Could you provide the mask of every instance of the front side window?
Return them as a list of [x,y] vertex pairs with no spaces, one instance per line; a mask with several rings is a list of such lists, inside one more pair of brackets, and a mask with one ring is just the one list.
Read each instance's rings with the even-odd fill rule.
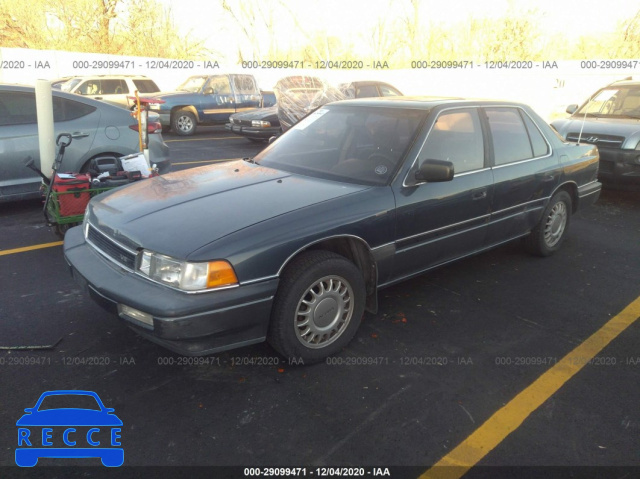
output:
[[128,88],[125,81],[120,79],[102,79],[101,82],[101,94],[124,94],[128,93]]
[[0,125],[12,125],[37,123],[35,94],[31,93],[10,91],[2,91],[0,94]]
[[356,97],[359,98],[375,97],[379,96],[378,93],[377,89],[375,85],[365,85],[361,86],[358,86],[356,92]]
[[523,160],[530,159],[534,157],[533,147],[519,111],[515,108],[487,108],[485,110],[489,124],[493,141],[494,161],[496,166]]
[[389,86],[385,85],[379,85],[380,93],[381,91],[382,96],[386,97],[389,96],[401,96],[402,94],[397,90]]
[[262,165],[302,175],[368,185],[383,185],[388,183],[402,162],[428,112],[420,110],[332,105],[315,111],[300,121],[274,143],[255,157],[255,161]]
[[100,84],[100,80],[88,80],[81,84],[78,88],[77,93],[84,95],[96,95],[101,94]]
[[456,174],[484,168],[484,146],[481,126],[477,111],[473,109],[457,109],[443,112],[439,115],[429,134],[419,157],[421,162],[428,159],[435,160],[443,160],[452,162]]

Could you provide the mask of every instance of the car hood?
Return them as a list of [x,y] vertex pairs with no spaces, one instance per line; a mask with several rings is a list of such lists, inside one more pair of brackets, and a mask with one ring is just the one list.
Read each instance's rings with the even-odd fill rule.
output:
[[586,139],[592,136],[605,135],[617,137],[624,137],[626,140],[621,147],[626,148],[635,148],[640,138],[640,120],[613,118],[587,118],[583,123],[583,118],[573,117],[572,118],[553,121],[552,125],[565,139],[569,133],[579,133],[582,127],[582,133],[581,138],[587,142]]
[[228,235],[253,225],[293,211],[366,189],[371,187],[343,183],[296,175],[240,160],[181,171],[145,180],[101,195],[90,202],[89,221],[103,232],[132,249],[144,248],[180,259],[189,259],[189,255],[203,246]]
[[117,416],[96,410],[80,409],[51,409],[23,415],[16,423],[17,426],[121,426],[123,423]]
[[253,109],[248,111],[233,114],[232,118],[239,121],[246,120],[264,120],[272,122],[278,121],[277,110],[277,105],[272,107],[262,108]]

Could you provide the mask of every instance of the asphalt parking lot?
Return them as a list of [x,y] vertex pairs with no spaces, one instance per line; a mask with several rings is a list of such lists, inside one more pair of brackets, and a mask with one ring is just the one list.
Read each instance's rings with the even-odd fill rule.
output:
[[[16,421],[46,390],[94,390],[121,420],[125,466],[231,466],[307,468],[306,476],[320,476],[324,467],[366,468],[365,475],[376,474],[372,467],[391,468],[392,477],[417,477],[435,464],[463,467],[431,470],[432,477],[458,477],[473,465],[464,477],[501,477],[507,470],[520,477],[543,472],[548,477],[640,477],[640,321],[640,196],[640,192],[605,190],[597,204],[572,218],[569,234],[560,252],[547,259],[528,256],[517,242],[431,272],[380,292],[379,313],[365,316],[354,341],[341,354],[313,367],[286,363],[266,343],[204,358],[183,358],[145,340],[89,300],[71,278],[56,237],[45,226],[38,201],[0,205],[0,347],[54,346],[48,349],[0,349],[0,477],[27,474],[15,466]],[[233,136],[221,128],[203,128],[191,139],[165,134],[176,170],[254,155],[264,146]],[[99,466],[99,460],[41,459],[36,469],[58,464]]]

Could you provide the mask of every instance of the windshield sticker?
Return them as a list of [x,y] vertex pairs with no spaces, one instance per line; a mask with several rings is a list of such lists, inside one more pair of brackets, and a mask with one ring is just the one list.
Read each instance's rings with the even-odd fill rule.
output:
[[314,112],[293,126],[292,129],[303,130],[316,121],[330,110],[326,109],[319,109]]
[[382,165],[380,165],[375,168],[375,173],[379,175],[383,175],[387,173],[388,170],[386,166]]

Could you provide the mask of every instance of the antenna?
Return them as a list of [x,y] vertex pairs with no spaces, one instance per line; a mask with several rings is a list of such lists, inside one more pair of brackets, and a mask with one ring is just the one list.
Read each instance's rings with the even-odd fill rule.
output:
[[580,144],[581,138],[581,137],[586,119],[586,117],[590,103],[593,101],[594,95],[592,95],[585,106],[585,110],[579,134],[577,143]]

